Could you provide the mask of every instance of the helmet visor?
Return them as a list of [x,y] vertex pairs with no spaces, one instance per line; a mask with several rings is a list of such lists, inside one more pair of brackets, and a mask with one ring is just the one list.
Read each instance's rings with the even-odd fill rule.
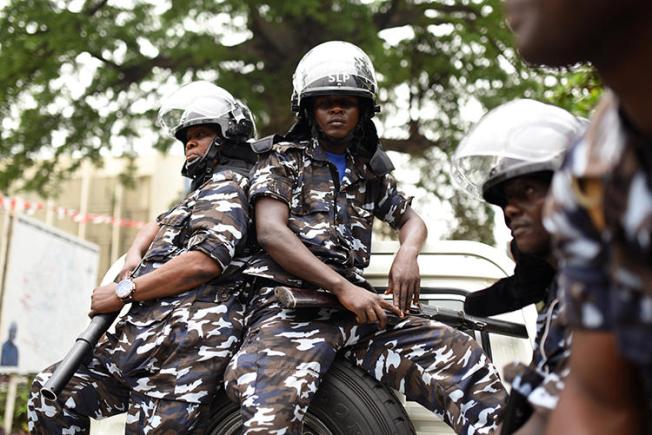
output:
[[228,115],[235,107],[235,99],[225,90],[209,82],[199,81],[184,85],[164,99],[158,114],[158,122],[172,137],[181,129],[200,124],[217,124],[223,127],[228,120]]
[[584,122],[563,109],[531,100],[517,100],[498,107],[486,114],[461,142],[451,160],[452,177],[456,185],[462,190],[478,198],[482,198],[482,185],[491,178],[498,177],[509,178],[508,172],[516,174],[525,174],[525,167],[539,167],[548,161],[551,170],[555,170],[567,148],[580,137],[584,130]]

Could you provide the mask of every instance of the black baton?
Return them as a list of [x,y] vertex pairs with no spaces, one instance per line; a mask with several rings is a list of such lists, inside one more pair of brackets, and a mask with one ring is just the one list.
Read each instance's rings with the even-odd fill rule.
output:
[[47,400],[54,401],[68,383],[74,374],[90,354],[102,335],[108,330],[120,312],[96,314],[85,330],[79,335],[71,349],[54,371],[52,375],[40,391],[42,396]]

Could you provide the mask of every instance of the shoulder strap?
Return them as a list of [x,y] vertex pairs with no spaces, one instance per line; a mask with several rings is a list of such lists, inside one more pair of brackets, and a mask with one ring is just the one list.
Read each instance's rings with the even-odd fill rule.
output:
[[385,151],[379,145],[369,161],[369,165],[372,171],[378,176],[383,176],[393,171],[395,168],[391,160]]
[[255,153],[260,154],[268,152],[272,149],[273,145],[284,140],[283,136],[277,134],[273,134],[253,142],[251,146]]

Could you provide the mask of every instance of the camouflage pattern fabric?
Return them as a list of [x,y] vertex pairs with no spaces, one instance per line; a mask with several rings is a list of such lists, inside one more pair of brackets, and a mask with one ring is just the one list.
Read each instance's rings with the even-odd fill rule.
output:
[[[396,229],[411,201],[397,190],[394,178],[389,174],[379,177],[369,168],[367,160],[346,152],[347,166],[341,186],[336,167],[331,163],[322,147],[314,140],[310,142],[293,143],[285,142],[274,144],[273,150],[262,156],[255,168],[249,192],[249,200],[253,204],[257,198],[264,196],[275,198],[286,203],[290,209],[288,226],[317,257],[353,282],[364,283],[360,273],[369,263],[373,218],[378,217]],[[286,272],[264,252],[260,252],[251,262],[245,273],[270,279],[293,286],[302,286],[302,281]]]
[[249,219],[246,192],[248,185],[248,179],[228,169],[217,173],[198,189],[192,192],[177,206],[156,218],[161,228],[144,256],[143,264],[134,276],[142,275],[186,251],[199,250],[216,261],[223,272],[222,280],[232,271],[227,269],[238,250],[244,249]]
[[263,433],[301,434],[302,420],[322,378],[339,352],[380,381],[405,394],[409,400],[417,401],[445,420],[458,434],[488,434],[493,430],[507,396],[496,370],[473,338],[441,323],[413,317],[402,319],[392,315],[385,329],[380,331],[376,325],[357,325],[353,314],[345,310],[331,309],[286,310],[280,307],[273,293],[273,287],[263,287],[252,299],[249,331],[242,347],[230,363],[225,376],[227,394],[240,401],[246,434]]
[[[179,205],[158,218],[160,228],[134,277],[140,276],[150,272],[171,259],[190,250],[199,250],[217,261],[224,272],[219,277],[203,285],[177,295],[144,302],[132,303],[129,312],[116,323],[115,334],[107,334],[96,347],[92,367],[80,369],[71,382],[72,389],[61,395],[55,405],[44,405],[38,396],[38,384],[46,375],[38,375],[30,402],[29,417],[31,430],[38,432],[40,428],[60,424],[58,431],[48,433],[71,431],[73,426],[87,427],[87,416],[108,415],[139,405],[129,404],[118,390],[126,390],[128,395],[145,396],[143,403],[157,402],[157,409],[179,406],[173,403],[184,403],[190,413],[186,422],[211,400],[220,381],[226,364],[238,347],[243,334],[244,306],[239,294],[244,282],[240,272],[245,260],[239,256],[245,244],[249,221],[246,195],[247,179],[230,171],[218,172],[199,189],[190,193]],[[162,416],[148,405],[144,405],[138,418],[143,421]],[[96,397],[95,401],[87,401],[85,397]],[[168,413],[167,418],[179,418]]]
[[[258,291],[250,304],[247,324],[248,330],[243,346],[231,363],[225,377],[230,396],[240,399],[247,433],[300,434],[302,420],[321,378],[339,351],[379,380],[405,393],[410,399],[417,400],[442,417],[461,434],[488,433],[494,428],[506,396],[496,370],[477,344],[468,336],[439,323],[413,318],[403,321],[394,317],[391,325],[380,331],[376,325],[357,326],[352,312],[336,310],[310,310],[290,311],[281,309],[271,291],[275,283],[311,286],[286,272],[263,252],[244,272],[259,277]],[[252,177],[249,195],[252,204],[260,197],[271,197],[287,203],[290,211],[288,226],[319,259],[357,285],[371,288],[360,272],[369,262],[373,218],[378,217],[397,229],[411,201],[397,190],[395,181],[391,175],[375,176],[366,160],[347,152],[347,166],[341,186],[336,169],[316,140],[310,142],[277,144],[259,160]]]
[[158,434],[203,433],[206,419],[200,419],[200,414],[206,414],[209,404],[193,404],[181,401],[158,399],[132,391],[110,373],[110,355],[96,353],[89,364],[80,368],[60,396],[66,398],[64,408],[59,402],[49,403],[40,396],[39,390],[46,383],[57,365],[53,366],[38,374],[32,386],[32,391],[28,401],[29,415],[28,429],[31,433],[41,435],[64,434],[90,434],[89,418],[100,419],[127,412],[125,434],[145,434],[154,433]]
[[560,316],[560,305],[557,293],[557,286],[554,282],[549,291],[546,302],[537,318],[537,333],[532,361],[530,365],[518,364],[515,377],[511,380],[512,388],[520,392],[537,411],[546,414],[555,408],[569,371],[568,367],[572,337],[572,333]]
[[555,238],[558,255],[561,261],[560,282],[563,312],[571,326],[584,329],[613,331],[617,339],[620,351],[624,357],[639,367],[639,373],[648,387],[647,396],[652,404],[652,317],[652,199],[651,176],[652,158],[650,142],[636,133],[618,111],[618,101],[612,93],[607,92],[596,112],[584,139],[571,150],[560,173],[553,179],[552,192],[547,204],[544,223]]

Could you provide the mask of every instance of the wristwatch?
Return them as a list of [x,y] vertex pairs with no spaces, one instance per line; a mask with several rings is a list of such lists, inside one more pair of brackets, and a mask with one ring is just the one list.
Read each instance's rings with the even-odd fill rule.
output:
[[117,285],[115,292],[116,296],[124,303],[129,303],[133,301],[133,295],[136,288],[136,284],[131,278],[127,278],[120,281]]

